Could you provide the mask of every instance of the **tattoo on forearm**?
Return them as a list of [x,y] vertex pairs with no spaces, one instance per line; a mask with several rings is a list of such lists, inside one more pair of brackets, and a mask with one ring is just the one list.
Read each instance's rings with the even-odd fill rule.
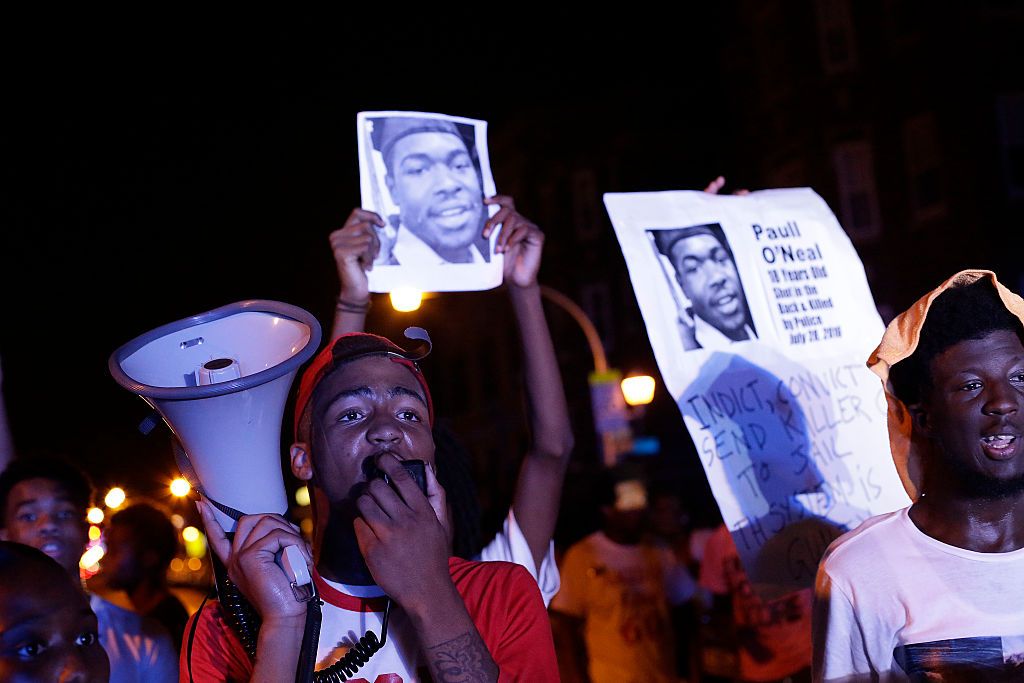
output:
[[426,654],[432,675],[437,683],[466,683],[488,681],[492,682],[497,680],[498,671],[489,653],[478,635],[468,632],[455,638],[427,649]]

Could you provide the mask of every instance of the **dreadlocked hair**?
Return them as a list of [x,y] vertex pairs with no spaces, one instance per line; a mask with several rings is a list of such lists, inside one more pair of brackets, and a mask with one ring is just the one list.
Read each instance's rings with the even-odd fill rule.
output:
[[959,342],[980,339],[995,331],[1011,331],[1024,340],[1024,327],[1019,319],[1008,310],[989,280],[981,279],[969,285],[948,289],[939,295],[931,304],[921,330],[918,346],[911,356],[893,365],[890,376],[895,395],[906,405],[919,404],[931,389],[931,363],[934,358]]
[[455,556],[467,559],[475,557],[482,549],[481,528],[481,510],[471,469],[469,454],[450,429],[439,421],[433,429],[438,482],[446,492],[446,497],[452,513],[454,530],[453,552]]

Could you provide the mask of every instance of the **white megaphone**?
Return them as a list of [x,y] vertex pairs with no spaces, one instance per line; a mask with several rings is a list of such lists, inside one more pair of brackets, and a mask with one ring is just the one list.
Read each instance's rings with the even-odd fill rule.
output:
[[298,368],[316,352],[321,338],[321,327],[313,315],[300,308],[275,301],[251,300],[231,304],[156,328],[118,348],[109,359],[109,371],[120,385],[141,397],[161,415],[181,444],[188,462],[178,464],[198,492],[213,503],[219,523],[227,531],[233,531],[237,523],[224,509],[247,513],[286,513],[288,506],[281,465],[280,432],[286,398]]

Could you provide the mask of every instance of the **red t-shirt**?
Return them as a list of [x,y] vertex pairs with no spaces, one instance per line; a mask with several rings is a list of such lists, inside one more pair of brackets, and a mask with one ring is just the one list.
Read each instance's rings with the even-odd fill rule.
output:
[[[558,681],[558,673],[549,621],[536,583],[522,566],[504,562],[472,562],[456,558],[449,558],[450,574],[483,641],[500,670],[499,681]],[[211,602],[200,612],[192,647],[191,666],[193,680],[199,683],[218,681],[248,681],[252,673],[252,664],[237,638],[227,623],[219,602]],[[416,648],[401,648],[402,615],[393,608],[386,647],[379,652],[350,680],[354,683],[409,683],[415,680],[416,661],[409,661],[419,655]],[[348,613],[352,619],[365,619],[368,614],[377,615],[384,601],[347,596],[320,584],[325,614],[325,624],[321,636],[321,646],[331,635],[327,612]],[[187,640],[181,655],[180,681],[189,682],[188,644]],[[379,636],[379,628],[362,621],[357,629],[360,635],[368,628]]]

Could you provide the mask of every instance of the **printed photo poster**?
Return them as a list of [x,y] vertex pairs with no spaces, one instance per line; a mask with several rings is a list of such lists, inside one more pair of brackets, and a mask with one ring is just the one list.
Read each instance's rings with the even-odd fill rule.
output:
[[759,191],[745,196],[723,196],[694,191],[606,194],[603,199],[616,231],[662,377],[676,400],[751,583],[761,596],[774,597],[812,585],[819,559],[831,540],[869,517],[906,506],[910,502],[892,463],[886,425],[886,402],[879,379],[864,364],[884,331],[857,253],[826,203],[810,188]]
[[371,292],[388,292],[405,286],[425,291],[465,291],[491,289],[502,283],[503,255],[494,253],[497,230],[487,240],[481,237],[485,220],[499,208],[483,204],[483,198],[497,194],[489,162],[485,121],[424,112],[374,111],[357,113],[357,133],[362,208],[377,212],[387,225],[377,230],[381,248],[368,275]]

